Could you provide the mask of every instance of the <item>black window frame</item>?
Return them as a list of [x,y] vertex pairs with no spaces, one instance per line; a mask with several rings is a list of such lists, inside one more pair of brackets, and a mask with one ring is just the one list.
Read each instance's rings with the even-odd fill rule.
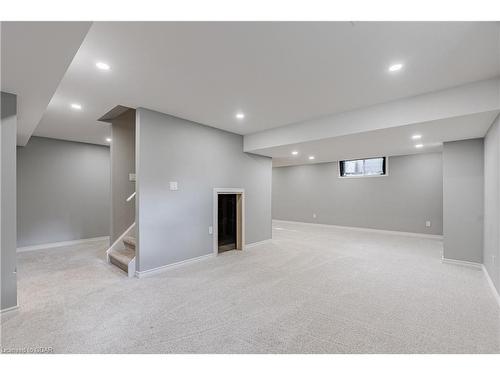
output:
[[[342,178],[352,178],[375,177],[388,176],[387,164],[388,158],[385,156],[380,156],[378,157],[363,158],[355,159],[351,159],[341,160],[338,162],[339,172],[339,177]],[[371,160],[373,159],[382,159],[382,174],[374,174],[366,175],[368,174],[352,175],[344,175],[345,162],[349,162],[363,160],[363,161],[367,160]]]

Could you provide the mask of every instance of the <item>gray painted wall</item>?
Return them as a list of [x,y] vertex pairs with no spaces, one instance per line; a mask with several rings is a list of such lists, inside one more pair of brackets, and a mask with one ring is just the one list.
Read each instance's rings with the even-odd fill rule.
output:
[[1,92],[1,103],[0,110],[1,114],[0,137],[0,234],[1,256],[1,297],[0,308],[1,310],[13,307],[17,305],[16,249],[16,156],[17,110],[17,98],[15,95]]
[[109,193],[110,179],[109,147],[32,136],[27,145],[17,150],[18,172],[17,176],[18,186],[18,247],[72,240],[109,236],[109,224],[110,202]]
[[[389,175],[382,177],[352,178],[338,178],[338,162],[298,166],[273,168],[273,219],[307,222],[432,234],[442,234],[442,158],[440,153],[430,153],[417,155],[389,157],[388,168]],[[431,227],[426,229],[425,220],[431,220]],[[313,218],[314,212],[318,217]]]
[[500,294],[500,117],[497,117],[494,123],[488,131],[484,140],[484,161],[485,165],[484,174],[484,234],[483,263],[498,291]]
[[129,202],[125,200],[135,191],[135,182],[129,180],[129,174],[135,173],[135,110],[129,110],[112,120],[111,169],[111,242],[113,242],[129,228],[135,220],[135,198]]
[[[272,162],[270,158],[243,153],[243,136],[226,132],[160,113],[141,108],[137,110],[136,128],[137,151],[138,270],[142,271],[184,260],[212,253],[213,236],[208,233],[208,227],[213,225],[213,188],[245,188],[246,200],[245,222],[246,226],[246,244],[272,238],[271,203]],[[179,191],[169,191],[169,181],[178,181]]]
[[443,234],[444,258],[458,260],[482,263],[483,243],[483,206],[484,186],[483,139],[468,140],[444,143],[443,148]]

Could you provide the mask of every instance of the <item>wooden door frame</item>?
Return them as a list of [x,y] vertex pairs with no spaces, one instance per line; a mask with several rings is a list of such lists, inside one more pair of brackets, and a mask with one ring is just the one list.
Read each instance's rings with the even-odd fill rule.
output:
[[218,255],[218,198],[219,194],[235,194],[237,197],[237,233],[236,237],[237,239],[236,250],[244,250],[245,246],[245,190],[242,188],[213,188],[213,226],[212,224],[213,231],[213,249],[214,255]]

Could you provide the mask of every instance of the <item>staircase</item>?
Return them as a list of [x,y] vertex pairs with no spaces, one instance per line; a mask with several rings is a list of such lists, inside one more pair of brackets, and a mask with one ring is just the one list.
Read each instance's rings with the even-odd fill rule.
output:
[[124,247],[120,248],[112,249],[108,254],[110,264],[111,263],[128,273],[129,269],[129,265],[135,258],[136,239],[133,237],[125,237],[123,240]]
[[106,252],[108,262],[114,265],[127,273],[130,278],[135,275],[136,244],[135,231],[135,222],[131,227],[126,230],[112,245]]

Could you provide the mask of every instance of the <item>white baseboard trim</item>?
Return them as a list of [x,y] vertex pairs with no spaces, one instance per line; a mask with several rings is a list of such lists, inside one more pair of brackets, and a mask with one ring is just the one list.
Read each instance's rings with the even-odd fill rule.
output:
[[164,271],[181,266],[214,257],[214,256],[213,252],[209,254],[173,263],[155,268],[149,270],[141,271],[136,271],[135,273],[136,277],[141,278],[163,272]]
[[377,229],[372,228],[358,227],[344,226],[331,224],[313,223],[295,221],[281,220],[273,220],[273,223],[277,223],[302,224],[306,225],[315,226],[335,228],[366,232],[370,232],[384,234],[398,235],[412,237],[433,239],[436,240],[442,240],[444,236],[431,234],[410,232],[396,231]]
[[245,245],[245,249],[247,249],[255,247],[260,245],[267,244],[272,242],[272,238],[270,239],[268,239],[261,241],[250,243]]
[[37,245],[22,247],[17,248],[17,252],[24,252],[40,250],[48,249],[81,244],[100,241],[109,240],[109,236],[105,236],[101,237],[90,238],[77,240],[58,242],[54,243],[49,243]]
[[499,306],[500,308],[500,294],[498,290],[496,288],[486,268],[483,263],[483,265],[481,265],[486,278],[489,285],[494,295]]
[[16,305],[14,306],[0,310],[0,313],[6,313],[12,311],[18,310],[19,309],[19,305]]
[[482,269],[482,265],[481,263],[473,262],[468,261],[458,260],[447,258],[442,257],[442,263],[456,265],[463,266],[471,268]]

